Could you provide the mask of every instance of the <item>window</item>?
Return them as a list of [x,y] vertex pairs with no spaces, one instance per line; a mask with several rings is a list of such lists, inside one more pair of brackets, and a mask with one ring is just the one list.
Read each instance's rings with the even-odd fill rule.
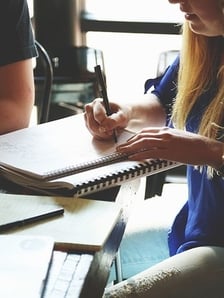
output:
[[[86,45],[92,48],[99,49],[103,51],[109,98],[135,98],[143,93],[144,82],[148,78],[156,76],[158,60],[161,52],[169,50],[178,50],[181,45],[181,36],[176,34],[134,33],[110,32],[105,32],[95,31],[90,24],[86,33]],[[126,22],[144,22],[146,27],[152,22],[157,22],[166,29],[164,22],[177,23],[181,23],[183,17],[179,9],[178,5],[172,5],[166,0],[76,0],[76,3],[85,2],[85,10],[93,19],[106,20],[116,20]],[[33,0],[28,0],[32,15],[32,4]],[[126,28],[130,24],[126,23]],[[133,23],[132,26],[136,25]]]
[[172,5],[166,0],[112,0],[85,0],[85,7],[86,11],[99,17],[114,19],[129,20],[140,20],[155,21],[168,22],[166,21],[174,22],[178,22],[182,21],[182,15],[179,10],[178,5]]
[[[158,60],[161,52],[169,50],[176,50],[180,49],[181,43],[181,36],[177,35],[158,34],[122,33],[98,32],[94,32],[90,30],[87,34],[87,45],[91,47],[98,48],[102,50],[104,54],[105,68],[107,79],[108,93],[111,98],[124,98],[135,99],[143,93],[144,82],[148,78],[156,76]],[[113,19],[127,21],[168,22],[182,22],[183,17],[179,9],[178,5],[172,5],[166,0],[155,0],[152,5],[151,0],[86,0],[86,11],[97,18],[104,19]]]
[[139,95],[143,94],[144,89],[143,89],[145,80],[156,76],[158,60],[161,52],[168,50],[175,50],[180,48],[181,39],[180,36],[174,35],[135,34],[122,33],[88,32],[87,35],[87,45],[94,48],[100,48],[103,52],[106,76],[107,80],[108,93],[109,97],[122,100],[126,98],[135,100]]
[[28,5],[29,7],[30,15],[32,18],[33,14],[33,0],[27,0]]

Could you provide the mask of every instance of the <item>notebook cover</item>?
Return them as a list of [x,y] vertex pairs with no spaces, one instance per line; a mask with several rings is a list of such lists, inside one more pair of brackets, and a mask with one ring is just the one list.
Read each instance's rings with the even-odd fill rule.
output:
[[13,205],[15,209],[19,208],[23,209],[22,205],[32,204],[34,209],[40,205],[43,207],[46,205],[56,205],[64,208],[64,212],[63,216],[54,217],[21,226],[2,233],[2,234],[33,235],[51,236],[55,240],[55,249],[62,249],[67,251],[71,251],[79,249],[83,249],[87,251],[97,251],[101,249],[121,215],[121,207],[114,202],[110,202],[69,197],[37,196],[31,196],[17,195],[15,200],[15,195],[5,194],[0,194],[0,198],[13,199]]

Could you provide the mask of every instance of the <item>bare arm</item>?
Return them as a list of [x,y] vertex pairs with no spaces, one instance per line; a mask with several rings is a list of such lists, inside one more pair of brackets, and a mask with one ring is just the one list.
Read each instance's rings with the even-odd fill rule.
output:
[[7,65],[0,68],[0,134],[23,128],[28,126],[33,105],[34,101],[34,87],[33,72],[32,59],[28,59]]
[[114,113],[109,117],[107,117],[101,100],[97,99],[86,106],[85,118],[87,127],[95,138],[106,139],[111,138],[113,128],[117,128],[133,127],[138,133],[130,140],[117,148],[119,152],[127,153],[130,159],[137,160],[141,160],[153,158],[159,158],[176,161],[183,163],[197,165],[208,165],[214,168],[219,168],[223,162],[222,157],[224,150],[223,143],[195,134],[181,130],[165,127],[165,123],[166,115],[164,110],[157,98],[152,94],[145,94],[143,99],[136,103],[132,103],[128,105],[119,105],[111,102],[111,107]]
[[224,147],[223,143],[197,134],[181,130],[165,127],[157,127],[151,128],[149,127],[144,129],[128,141],[117,148],[119,152],[127,153],[130,159],[137,160],[141,160],[153,158],[158,158],[176,161],[187,164],[198,165],[208,165],[214,168],[218,168],[223,164],[222,157],[224,151]]
[[160,127],[165,125],[166,121],[166,116],[164,108],[163,108],[158,99],[155,95],[151,94],[145,94],[142,100],[129,106],[130,109],[130,113],[128,126],[133,129],[133,130],[138,131],[143,128],[148,127]]

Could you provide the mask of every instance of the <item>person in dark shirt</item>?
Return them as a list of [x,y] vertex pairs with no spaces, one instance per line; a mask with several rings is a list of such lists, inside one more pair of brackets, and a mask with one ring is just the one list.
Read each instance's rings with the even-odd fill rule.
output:
[[23,128],[28,126],[34,102],[34,88],[33,69],[32,58],[37,56],[37,53],[33,36],[27,2],[26,0],[1,0],[0,3],[0,65],[0,134]]
[[161,78],[146,81],[144,99],[128,105],[111,102],[112,116],[107,116],[101,99],[96,99],[85,107],[85,119],[87,127],[95,138],[106,140],[112,138],[114,128],[118,132],[133,122],[141,123],[144,128],[132,138],[125,143],[117,147],[118,152],[126,153],[131,160],[141,160],[153,158],[158,158],[176,161],[187,165],[188,199],[174,220],[168,235],[169,258],[161,262],[141,273],[112,287],[108,287],[105,292],[105,297],[122,297],[185,298],[218,298],[224,296],[224,146],[224,30],[223,1],[217,0],[169,0],[169,2],[179,4],[181,10],[185,15],[185,19],[182,29],[183,39],[182,48],[178,57]]

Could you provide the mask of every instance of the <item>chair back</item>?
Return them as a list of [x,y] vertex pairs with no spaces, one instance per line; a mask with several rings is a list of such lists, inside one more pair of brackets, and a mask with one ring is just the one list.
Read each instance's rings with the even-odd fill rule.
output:
[[[43,89],[40,95],[36,93],[35,100],[35,104],[37,107],[37,120],[38,124],[47,122],[49,119],[49,114],[51,95],[53,80],[53,68],[51,60],[45,48],[36,40],[35,42],[38,52],[39,55],[37,59],[37,66],[34,72],[35,86],[37,82],[37,81],[41,80],[43,84]],[[42,73],[38,70],[41,68]]]
[[157,76],[161,76],[165,71],[168,66],[173,62],[178,55],[179,54],[179,50],[167,50],[169,51],[165,51],[161,53],[160,53],[158,62],[157,67]]

